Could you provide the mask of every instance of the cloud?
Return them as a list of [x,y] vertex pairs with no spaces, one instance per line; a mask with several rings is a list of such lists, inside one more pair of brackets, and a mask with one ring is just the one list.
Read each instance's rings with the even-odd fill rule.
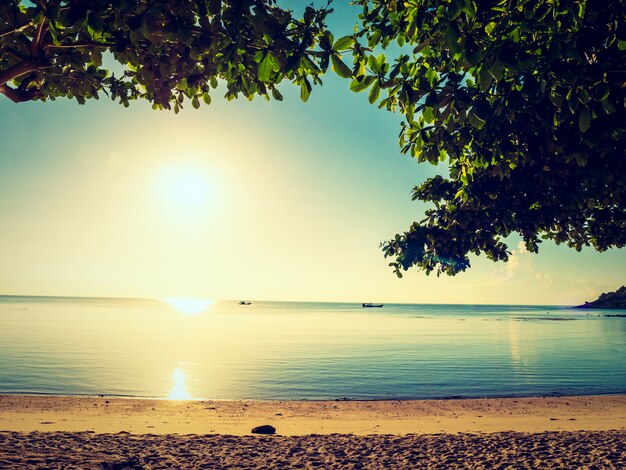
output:
[[515,278],[520,271],[529,271],[532,269],[531,254],[526,248],[524,242],[520,241],[516,249],[513,250],[507,262],[503,263],[502,267],[493,271],[491,275],[491,284],[500,284],[505,283]]
[[536,272],[535,277],[536,280],[545,284],[550,285],[554,282],[554,278],[551,273],[541,272]]

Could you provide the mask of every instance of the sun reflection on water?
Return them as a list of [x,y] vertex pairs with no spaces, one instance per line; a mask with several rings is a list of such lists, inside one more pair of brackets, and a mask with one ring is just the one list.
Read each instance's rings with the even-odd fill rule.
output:
[[182,369],[183,368],[177,368],[174,373],[172,377],[174,381],[174,385],[169,394],[168,395],[168,399],[177,400],[189,400],[192,398],[186,388],[186,375]]
[[187,315],[196,315],[205,313],[214,302],[213,300],[207,299],[181,298],[164,298],[163,301],[180,313]]

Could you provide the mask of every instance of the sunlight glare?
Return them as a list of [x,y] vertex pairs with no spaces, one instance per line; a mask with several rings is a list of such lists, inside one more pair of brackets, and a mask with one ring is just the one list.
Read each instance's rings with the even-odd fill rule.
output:
[[168,167],[163,169],[158,176],[157,185],[157,190],[162,200],[171,210],[183,215],[196,215],[207,210],[214,199],[215,188],[206,170],[200,167],[184,167]]
[[175,400],[190,400],[191,396],[186,389],[185,383],[186,379],[186,375],[181,368],[177,368],[174,373],[172,377],[174,381],[174,385],[172,389],[168,395],[168,399]]
[[213,300],[207,299],[181,298],[164,298],[163,301],[180,313],[187,315],[196,315],[205,313],[214,302]]

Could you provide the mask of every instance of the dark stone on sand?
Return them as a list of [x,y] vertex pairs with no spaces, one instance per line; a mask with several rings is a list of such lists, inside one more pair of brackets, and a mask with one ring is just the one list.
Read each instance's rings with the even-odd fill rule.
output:
[[263,425],[253,428],[251,432],[257,434],[275,434],[276,430],[273,426],[269,425]]
[[127,460],[114,461],[108,462],[101,462],[99,468],[102,470],[143,470],[144,468],[140,463],[137,458],[131,458]]

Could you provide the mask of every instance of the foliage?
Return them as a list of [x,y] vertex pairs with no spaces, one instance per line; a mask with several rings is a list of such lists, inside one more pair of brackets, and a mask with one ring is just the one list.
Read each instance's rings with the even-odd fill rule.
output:
[[[0,91],[15,102],[36,99],[74,98],[81,103],[104,92],[128,107],[129,100],[140,98],[151,101],[154,108],[179,110],[186,98],[195,107],[211,101],[211,89],[217,87],[219,78],[225,81],[229,101],[241,94],[250,99],[256,94],[282,101],[282,96],[276,85],[285,79],[299,86],[303,100],[308,99],[313,83],[321,83],[320,77],[332,61],[335,67],[347,68],[341,60],[338,46],[350,46],[350,40],[337,44],[324,24],[330,8],[306,8],[301,19],[295,18],[291,11],[278,8],[273,0],[40,0],[35,2],[4,0],[0,5]],[[117,77],[102,66],[106,54],[121,64],[122,74]]]
[[403,52],[392,64],[382,55],[356,54],[353,91],[369,90],[369,99],[383,108],[400,111],[406,117],[399,140],[403,151],[423,162],[449,162],[449,176],[431,178],[414,188],[412,198],[431,203],[424,220],[412,224],[408,231],[382,244],[385,255],[396,259],[391,263],[398,275],[414,266],[429,272],[455,274],[469,267],[468,253],[485,254],[492,260],[507,260],[509,253],[504,238],[517,231],[523,238],[528,250],[536,253],[541,239],[551,239],[579,250],[587,244],[601,251],[626,244],[626,52],[626,1],[548,0],[410,0],[404,1],[358,0],[363,9],[361,37],[373,48],[397,44]]

